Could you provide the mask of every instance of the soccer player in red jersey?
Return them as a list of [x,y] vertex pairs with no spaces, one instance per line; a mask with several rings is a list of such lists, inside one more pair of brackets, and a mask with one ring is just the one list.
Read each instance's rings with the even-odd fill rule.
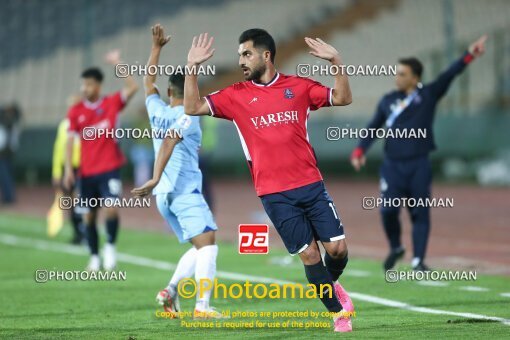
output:
[[[274,61],[276,50],[274,41],[270,34],[261,29],[251,29],[242,33],[239,39],[239,63],[246,81],[234,84],[222,90],[212,93],[204,98],[200,97],[196,75],[187,75],[185,79],[184,104],[186,115],[207,115],[232,121],[237,129],[258,195],[261,199],[264,207],[290,254],[299,256],[304,264],[307,280],[319,290],[320,285],[328,284],[336,291],[333,295],[331,289],[319,297],[329,311],[335,313],[342,312],[334,316],[335,331],[345,332],[353,330],[349,314],[353,312],[352,301],[340,284],[334,283],[342,273],[347,263],[347,247],[342,223],[331,198],[325,188],[307,132],[307,122],[310,112],[326,106],[339,106],[351,104],[352,98],[347,76],[339,73],[335,77],[334,87],[330,88],[310,79],[283,74],[276,71]],[[212,45],[213,39],[205,33],[195,37],[188,55],[188,68],[196,67],[210,58],[214,52]],[[339,53],[334,47],[319,39],[305,38],[311,54],[336,66],[342,63]],[[326,251],[324,266],[317,242],[321,241]]]
[[[81,90],[84,99],[69,109],[68,113],[69,125],[69,134],[66,153],[66,162],[64,183],[66,187],[71,187],[75,180],[72,168],[71,158],[74,138],[77,134],[81,142],[81,162],[78,185],[80,198],[88,202],[94,199],[117,198],[121,195],[120,167],[125,163],[125,158],[121,151],[117,142],[110,134],[99,133],[100,129],[111,131],[117,127],[119,114],[129,100],[138,91],[138,86],[131,76],[125,77],[125,84],[122,90],[106,96],[101,96],[102,72],[97,68],[89,68],[81,74],[82,81]],[[116,265],[115,243],[119,226],[119,219],[117,207],[106,207],[106,229],[108,238],[104,248],[103,265],[104,270],[113,270]],[[85,230],[91,254],[92,255],[86,270],[95,271],[100,270],[101,264],[98,249],[98,236],[96,224],[97,209],[91,207],[83,206]],[[112,66],[121,63],[119,51],[112,51],[105,57]]]

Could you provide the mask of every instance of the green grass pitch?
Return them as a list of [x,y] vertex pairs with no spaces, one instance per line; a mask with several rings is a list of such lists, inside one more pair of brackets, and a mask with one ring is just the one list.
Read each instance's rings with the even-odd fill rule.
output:
[[[37,269],[58,270],[82,270],[88,259],[83,246],[74,254],[48,249],[48,242],[61,248],[69,238],[68,227],[54,240],[47,240],[45,233],[45,220],[4,214],[0,218],[0,287],[2,307],[0,311],[0,338],[49,338],[149,339],[272,338],[302,339],[335,337],[354,338],[476,338],[481,337],[510,338],[510,325],[497,321],[413,311],[353,297],[356,313],[353,323],[354,332],[350,334],[334,334],[331,328],[225,328],[187,328],[181,325],[183,320],[158,318],[155,314],[160,308],[154,301],[156,293],[166,285],[171,274],[169,270],[150,263],[146,265],[129,261],[119,262],[119,270],[126,271],[127,280],[106,282],[82,281],[36,283],[34,276]],[[349,291],[435,310],[482,315],[510,319],[510,298],[499,294],[510,292],[510,279],[503,277],[479,275],[475,282],[449,282],[446,287],[420,285],[414,282],[386,283],[379,262],[351,258],[341,283]],[[286,256],[285,250],[271,249],[269,255],[238,255],[236,245],[221,243],[217,266],[219,271],[279,279],[306,284],[303,268],[295,257],[290,265],[283,266],[274,264],[274,259]],[[146,259],[175,263],[188,246],[178,244],[175,238],[167,232],[149,232],[121,230],[118,247],[119,252]],[[219,310],[264,312],[281,311],[325,310],[318,300],[300,299],[242,299],[215,299],[211,304]],[[258,318],[265,323],[292,321],[326,321],[330,319],[266,318]],[[183,310],[192,311],[194,299],[180,299]],[[481,291],[463,291],[462,286],[473,286],[487,288]],[[229,320],[234,323],[254,321],[249,318],[237,319]],[[236,282],[219,276],[219,282],[229,284]],[[185,322],[192,323],[192,318],[184,318]]]

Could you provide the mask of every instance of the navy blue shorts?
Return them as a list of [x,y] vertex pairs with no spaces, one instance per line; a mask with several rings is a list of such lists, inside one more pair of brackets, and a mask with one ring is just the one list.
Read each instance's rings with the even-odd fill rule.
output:
[[[380,182],[381,196],[388,199],[403,198],[426,199],[430,197],[431,191],[432,173],[430,161],[427,156],[404,160],[392,160],[386,157],[382,164],[380,172],[381,178]],[[398,212],[400,207],[392,207],[385,206],[381,207],[381,212]],[[429,207],[416,207],[408,209],[411,211],[423,209],[428,211]]]
[[122,184],[120,178],[120,169],[116,169],[114,170],[91,176],[81,177],[79,183],[79,193],[81,198],[88,200],[96,198],[119,198],[122,193]]
[[284,243],[288,251],[291,255],[295,255],[305,250],[311,243],[313,239],[328,242],[344,239],[345,237],[342,223],[335,206],[331,198],[325,188],[323,181],[319,181],[305,186],[290,190],[261,196],[262,203],[266,212],[273,223]]

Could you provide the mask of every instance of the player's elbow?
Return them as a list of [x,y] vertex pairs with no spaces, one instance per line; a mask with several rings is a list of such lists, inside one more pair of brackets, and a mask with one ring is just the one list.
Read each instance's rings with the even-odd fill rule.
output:
[[184,111],[186,115],[188,115],[193,116],[198,115],[198,107],[197,105],[193,105],[189,103],[186,102],[186,100],[184,100]]
[[334,101],[334,105],[337,106],[346,106],[351,104],[352,102],[352,96],[350,95],[346,96],[343,96],[339,98],[335,98]]
[[352,94],[350,90],[351,89],[343,89],[340,91],[334,88],[332,98],[332,102],[334,106],[343,106],[350,105],[352,102]]
[[197,110],[193,107],[188,105],[189,106],[184,105],[184,111],[186,115],[194,116],[195,115]]
[[349,98],[344,99],[343,104],[344,106],[349,105],[351,104],[353,100],[352,101],[352,96],[347,97]]
[[145,75],[143,78],[143,83],[145,88],[149,88],[154,87],[154,80],[152,76]]
[[182,141],[183,137],[182,132],[177,130],[170,130],[166,137],[164,138],[163,142],[162,147],[168,150],[172,150],[175,145]]

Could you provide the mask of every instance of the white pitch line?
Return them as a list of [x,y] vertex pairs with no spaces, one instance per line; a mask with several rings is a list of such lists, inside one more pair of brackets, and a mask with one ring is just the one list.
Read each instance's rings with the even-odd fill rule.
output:
[[474,319],[494,321],[500,322],[506,325],[510,325],[510,319],[504,319],[504,318],[488,316],[479,314],[469,313],[454,312],[450,311],[415,306],[405,303],[396,301],[358,293],[351,292],[353,293],[349,293],[350,296],[365,301],[401,309],[423,313],[431,314],[446,315],[455,316]]
[[343,275],[355,277],[368,277],[372,275],[370,272],[363,270],[349,269],[345,271]]
[[[395,308],[422,313],[441,315],[446,315],[467,318],[500,322],[510,326],[510,319],[479,314],[455,312],[416,306],[402,302],[354,292],[349,292],[350,296],[356,299],[363,301]],[[0,233],[0,243],[15,246],[22,246],[41,250],[58,252],[76,255],[89,255],[84,249],[76,246],[41,240]],[[152,268],[164,270],[174,270],[177,265],[170,263],[123,253],[118,253],[118,260],[122,262]],[[265,277],[248,275],[237,273],[222,271],[217,271],[217,277],[232,280],[249,281],[261,283],[292,284],[298,284],[296,282],[281,280]]]
[[501,293],[500,296],[505,297],[510,297],[510,293]]
[[474,292],[484,292],[489,291],[489,289],[484,287],[472,286],[462,286],[458,288],[461,290],[462,290]]
[[434,281],[430,281],[426,280],[424,281],[418,281],[417,283],[418,285],[436,287],[446,287],[450,284],[446,282]]

